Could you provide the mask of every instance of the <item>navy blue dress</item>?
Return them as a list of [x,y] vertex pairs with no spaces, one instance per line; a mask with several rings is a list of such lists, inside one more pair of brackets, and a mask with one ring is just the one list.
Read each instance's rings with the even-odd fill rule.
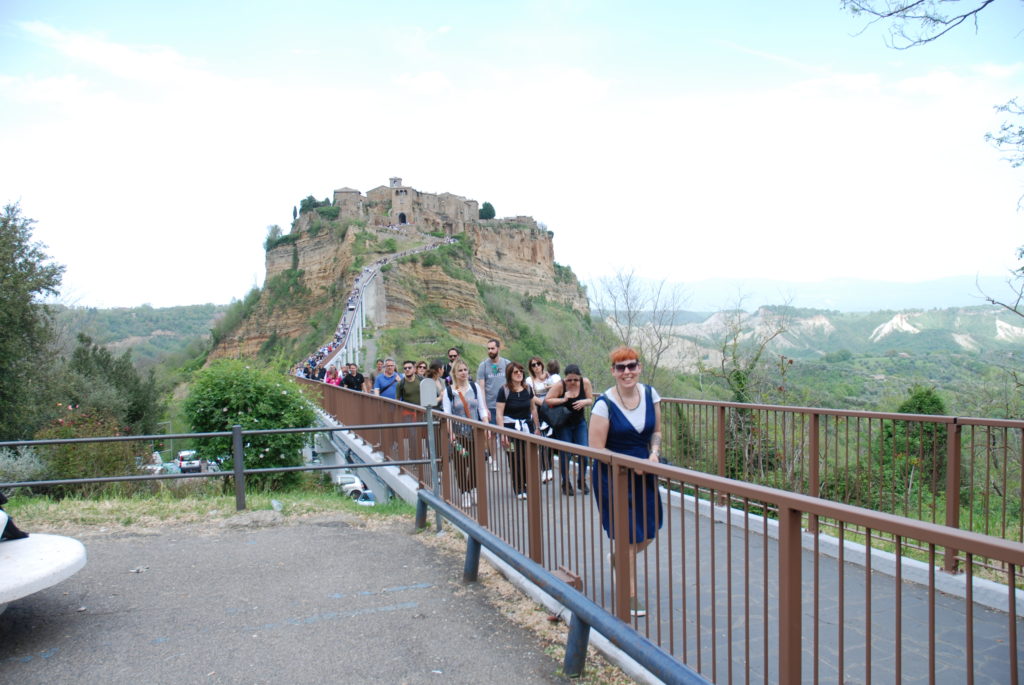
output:
[[[661,503],[655,476],[632,473],[629,479],[631,486],[627,490],[627,497],[629,529],[629,544],[637,544],[654,537],[663,522]],[[643,431],[638,432],[614,402],[602,395],[597,401],[606,403],[608,407],[609,428],[605,448],[611,451],[641,459],[648,459],[650,440],[655,428],[655,409],[650,386],[645,386],[646,417]],[[610,468],[606,463],[595,461],[597,501],[601,516],[602,525],[611,540],[616,538],[612,520],[612,495],[610,481]]]

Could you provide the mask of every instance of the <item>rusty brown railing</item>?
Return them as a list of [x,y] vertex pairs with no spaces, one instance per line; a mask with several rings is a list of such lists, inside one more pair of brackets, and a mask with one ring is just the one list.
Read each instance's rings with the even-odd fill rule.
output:
[[[932,682],[1021,682],[1024,590],[1019,590],[1024,556],[1012,504],[1020,494],[1020,422],[663,400],[663,453],[682,467],[660,465],[441,415],[435,431],[442,496],[529,558],[575,582],[590,599],[714,682],[899,682],[911,677]],[[321,385],[324,410],[350,425],[421,419],[418,408]],[[602,499],[611,531],[629,529],[629,491],[640,508],[660,502],[660,527],[651,544],[639,552],[609,535],[602,523]],[[363,438],[398,457],[419,457],[427,433],[399,425]],[[572,478],[582,464],[591,493],[570,495],[561,490],[557,474],[564,459]],[[598,498],[594,464],[605,465],[609,497]],[[549,452],[555,457],[555,482],[543,484],[541,465]],[[656,478],[656,490],[633,489],[634,477]],[[516,499],[514,480],[524,478],[528,497]],[[893,513],[852,505],[864,498]],[[839,474],[857,476],[854,485],[841,485]],[[1008,540],[970,530],[1010,533]],[[642,616],[630,611],[636,601],[646,608]],[[501,436],[509,438],[512,454],[498,443]],[[432,486],[428,472],[412,474]]]
[[[907,517],[1022,542],[1024,538],[1024,472],[1021,467],[1024,448],[1024,421],[881,413],[669,399],[662,403],[663,433],[674,465]],[[943,555],[946,571],[961,567],[967,559],[952,548]],[[927,551],[912,539],[904,544]],[[974,563],[984,565],[988,560],[974,559]]]

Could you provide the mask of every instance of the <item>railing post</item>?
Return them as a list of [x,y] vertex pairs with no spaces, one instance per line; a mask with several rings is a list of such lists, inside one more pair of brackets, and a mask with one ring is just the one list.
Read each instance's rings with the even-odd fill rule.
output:
[[489,503],[488,474],[485,456],[485,448],[488,432],[484,428],[472,427],[473,440],[472,445],[473,449],[472,456],[472,475],[477,491],[477,504],[476,517],[479,524],[486,528],[489,524]]
[[571,678],[583,676],[590,633],[590,625],[583,621],[578,614],[573,613],[571,619],[563,664],[563,673]]
[[[813,412],[810,417],[810,430],[808,451],[809,467],[809,496],[820,497],[820,438],[819,434],[820,428],[820,416],[817,412]],[[809,530],[813,533],[818,532],[818,516],[809,516]]]
[[[955,422],[947,424],[946,455],[946,525],[953,528],[959,529],[960,499],[961,443],[962,427]],[[944,570],[951,573],[955,573],[957,569],[957,550],[946,547],[944,554]]]
[[717,432],[717,442],[716,449],[718,476],[726,477],[726,407],[718,405],[717,410],[718,421]]
[[543,528],[542,523],[543,499],[541,489],[541,481],[539,451],[539,446],[533,441],[523,441],[522,445],[525,450],[526,485],[528,493],[527,503],[527,522],[529,542],[529,557],[535,562],[543,565]]
[[[441,490],[441,475],[438,468],[438,455],[436,446],[432,408],[427,407],[425,418],[427,425],[427,443],[428,453],[430,460],[430,470],[433,493],[444,500]],[[442,518],[439,512],[435,512],[435,525],[438,532],[442,531]]]
[[779,507],[779,559],[778,563],[779,601],[778,629],[779,633],[779,653],[778,660],[779,668],[778,683],[801,683],[801,671],[802,600],[801,591],[801,513],[789,507]]
[[246,509],[244,450],[243,445],[242,427],[236,424],[232,426],[232,445],[233,467],[235,482],[236,510],[241,511]]
[[415,529],[420,530],[426,528],[427,523],[426,519],[427,519],[428,508],[426,502],[421,499],[417,499],[415,519]]
[[612,510],[609,515],[614,533],[613,545],[614,591],[615,613],[623,622],[631,623],[630,606],[630,576],[635,571],[630,567],[637,562],[631,558],[629,541],[631,534],[629,527],[628,506],[628,490],[631,486],[632,470],[620,464],[618,458],[612,457],[607,468],[611,469],[609,486],[611,490]]
[[467,536],[467,548],[464,566],[463,578],[464,582],[476,582],[478,578],[479,562],[481,550],[481,544],[478,540],[471,536]]

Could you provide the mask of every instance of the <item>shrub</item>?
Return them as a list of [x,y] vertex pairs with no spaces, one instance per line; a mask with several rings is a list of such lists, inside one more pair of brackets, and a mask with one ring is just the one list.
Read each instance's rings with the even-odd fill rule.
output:
[[46,478],[46,469],[38,454],[31,447],[24,446],[20,447],[0,449],[0,481],[7,482],[15,482],[41,480]]
[[[137,474],[136,456],[147,451],[140,442],[118,442],[80,443],[38,446],[38,453],[49,479],[72,479],[131,475]],[[115,418],[98,410],[80,410],[69,405],[65,414],[54,420],[37,433],[35,438],[39,440],[118,436],[125,434]],[[105,484],[74,484],[54,487],[54,492],[60,495],[75,494],[92,495],[111,487]]]
[[295,244],[299,238],[299,234],[295,233],[292,233],[283,235],[275,239],[268,236],[265,242],[265,250],[269,251],[282,245]]
[[[268,370],[252,367],[239,360],[221,360],[199,373],[182,408],[193,430],[199,432],[229,431],[235,423],[245,429],[299,428],[312,426],[316,418],[314,410],[290,377],[282,376]],[[311,441],[310,434],[249,435],[244,446],[245,468],[267,468],[302,465],[301,448]],[[197,450],[200,456],[221,464],[226,471],[233,468],[231,437],[221,437],[202,441]],[[257,474],[251,477],[252,481],[272,488],[293,485],[298,479],[295,473]]]
[[336,206],[326,206],[317,208],[316,211],[320,216],[332,220],[337,219],[340,213],[340,208]]

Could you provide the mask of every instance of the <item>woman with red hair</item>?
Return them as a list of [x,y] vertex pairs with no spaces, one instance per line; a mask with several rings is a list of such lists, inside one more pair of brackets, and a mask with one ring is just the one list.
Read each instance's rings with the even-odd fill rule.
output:
[[[660,462],[661,430],[660,396],[652,387],[638,382],[642,369],[637,351],[623,345],[611,353],[611,370],[616,384],[596,400],[592,408],[588,442],[592,448],[602,448],[638,459],[656,463]],[[634,473],[630,477],[630,485],[625,493],[628,512],[628,543],[630,558],[630,576],[629,580],[631,613],[633,617],[646,616],[644,604],[636,597],[635,556],[652,542],[662,524],[662,506],[655,475]],[[603,527],[611,539],[617,539],[612,520],[612,493],[609,465],[596,460],[593,479]]]

